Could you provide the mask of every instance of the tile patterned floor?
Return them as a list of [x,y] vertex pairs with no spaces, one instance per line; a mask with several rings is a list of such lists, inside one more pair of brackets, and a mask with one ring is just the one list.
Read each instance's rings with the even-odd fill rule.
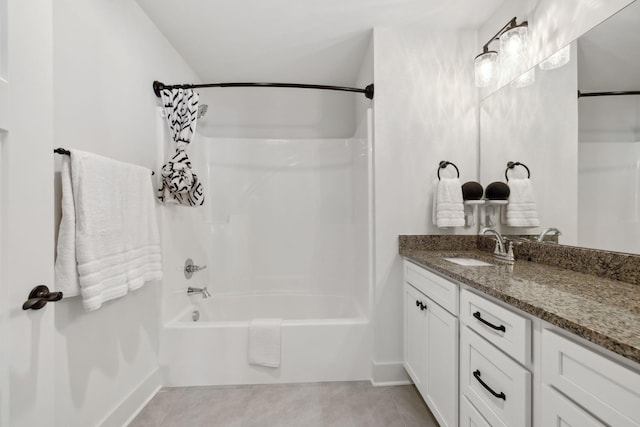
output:
[[416,426],[437,427],[437,423],[414,386],[373,387],[369,382],[337,382],[331,383],[261,385],[248,386],[171,388],[160,391],[131,423],[129,427],[290,427],[412,427]]

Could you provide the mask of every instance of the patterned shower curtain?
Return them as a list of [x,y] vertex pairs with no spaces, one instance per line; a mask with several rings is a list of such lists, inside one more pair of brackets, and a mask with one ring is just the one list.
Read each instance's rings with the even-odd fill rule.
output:
[[186,149],[192,138],[195,131],[199,95],[191,89],[165,89],[161,91],[161,96],[169,129],[173,140],[176,144],[176,151],[169,161],[161,168],[162,187],[158,191],[158,197],[162,203],[175,203],[186,206],[201,206],[204,202],[204,190],[202,184],[192,169],[191,163],[186,153]]

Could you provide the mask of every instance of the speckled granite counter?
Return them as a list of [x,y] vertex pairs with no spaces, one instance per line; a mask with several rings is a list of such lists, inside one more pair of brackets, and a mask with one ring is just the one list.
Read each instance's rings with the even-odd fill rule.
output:
[[415,263],[451,279],[467,285],[623,356],[640,364],[640,287],[632,284],[537,263],[519,260],[513,266],[497,265],[478,267],[465,267],[446,261],[444,257],[466,257],[477,258],[492,263],[496,263],[489,253],[476,250],[423,250],[413,247],[401,247],[400,254]]

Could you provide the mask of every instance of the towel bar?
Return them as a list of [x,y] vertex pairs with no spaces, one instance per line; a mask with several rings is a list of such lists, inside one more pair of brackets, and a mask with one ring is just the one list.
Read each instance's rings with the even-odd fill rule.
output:
[[521,166],[525,168],[527,172],[527,178],[530,178],[531,174],[529,168],[524,164],[520,162],[514,162],[510,161],[507,163],[507,167],[505,171],[505,176],[507,183],[509,180],[507,173],[510,169],[514,169],[516,165],[517,166]]
[[443,169],[450,165],[454,167],[457,173],[457,176],[459,179],[460,175],[459,170],[457,166],[453,163],[448,161],[444,161],[444,160],[439,162],[439,167],[437,172],[438,180],[440,180],[440,169]]
[[[53,153],[70,156],[71,152],[70,151],[63,148],[57,148],[53,150],[55,152]],[[151,171],[151,175],[155,175],[155,171]]]

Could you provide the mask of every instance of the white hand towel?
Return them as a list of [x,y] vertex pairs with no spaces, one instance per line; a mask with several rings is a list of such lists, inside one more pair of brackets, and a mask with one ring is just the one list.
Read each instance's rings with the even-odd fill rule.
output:
[[461,184],[458,178],[441,178],[437,183],[437,187],[434,193],[433,215],[432,219],[434,224],[441,228],[444,227],[460,227],[465,225],[463,198]]
[[276,368],[280,367],[281,359],[281,327],[282,319],[253,319],[249,325],[248,350],[248,362],[251,364]]
[[505,218],[507,226],[518,227],[536,227],[540,225],[537,210],[533,189],[531,181],[527,178],[522,179],[512,178],[508,183],[510,189],[510,193],[506,210]]
[[55,287],[57,291],[62,291],[65,298],[80,295],[80,287],[77,269],[76,251],[75,247],[76,231],[76,225],[75,208],[71,178],[71,161],[69,156],[63,156],[61,168],[62,203],[62,216],[59,229],[57,247],[57,255],[55,263]]
[[125,295],[130,291],[140,288],[146,281],[162,279],[161,251],[150,170],[142,167],[121,162],[77,150],[71,150],[71,159],[63,158],[62,176],[63,200],[62,204],[63,212],[58,243],[58,256],[56,262],[56,289],[62,290],[65,296],[82,295],[84,308],[88,311],[96,310],[106,301]]

